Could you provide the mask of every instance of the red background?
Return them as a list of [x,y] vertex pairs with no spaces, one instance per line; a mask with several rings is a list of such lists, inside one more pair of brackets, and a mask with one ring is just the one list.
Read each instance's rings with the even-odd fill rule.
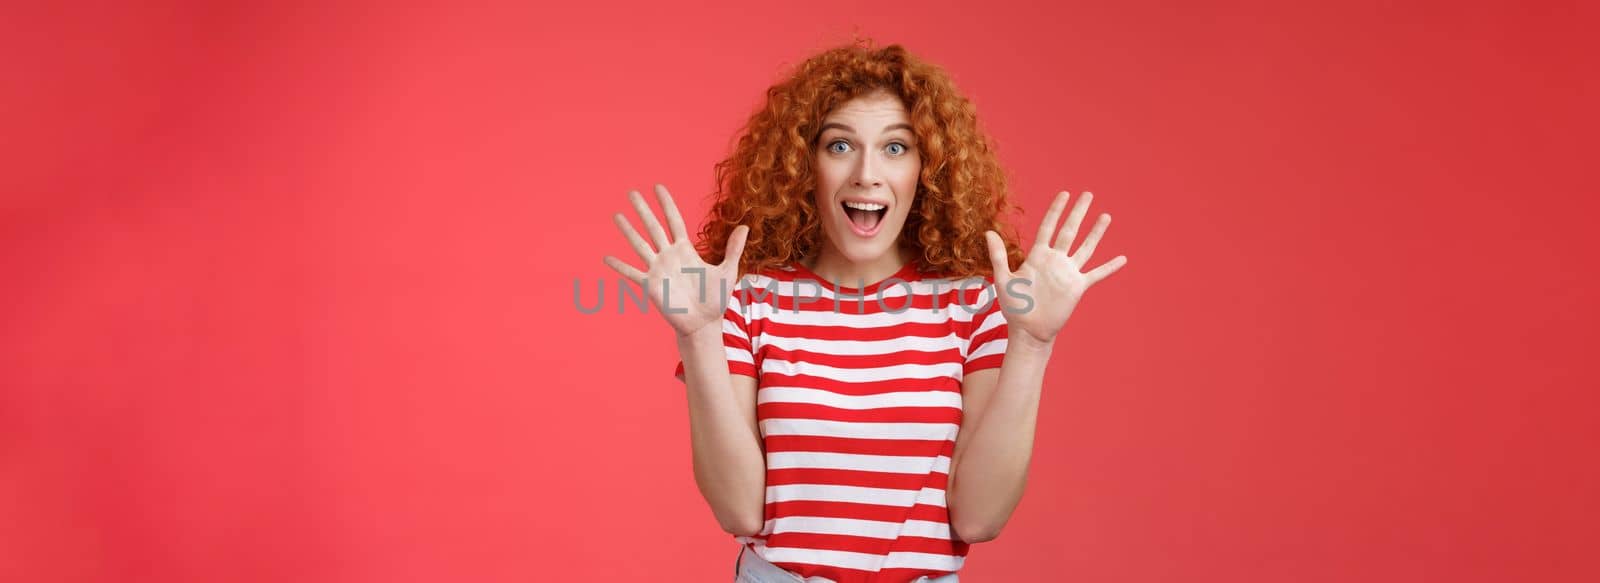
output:
[[[632,257],[608,216],[626,208],[625,190],[665,182],[698,224],[716,160],[781,68],[858,31],[943,64],[978,106],[1027,210],[1026,237],[1054,192],[1090,190],[1116,219],[1099,255],[1128,254],[1129,267],[1092,291],[1066,328],[1047,381],[1029,491],[1000,539],[974,547],[963,581],[1592,581],[1600,578],[1595,549],[1599,500],[1595,234],[1594,8],[1574,2],[1432,3],[1092,3],[1024,8],[993,3],[743,3],[696,9],[576,3],[560,6],[124,2],[20,5],[5,9],[0,249],[0,579],[19,581],[728,581],[737,546],[717,527],[691,480],[685,405],[669,331],[656,315],[615,314],[615,279],[600,256]],[[606,313],[584,316],[573,307],[574,279],[591,301],[596,278],[609,280]]]

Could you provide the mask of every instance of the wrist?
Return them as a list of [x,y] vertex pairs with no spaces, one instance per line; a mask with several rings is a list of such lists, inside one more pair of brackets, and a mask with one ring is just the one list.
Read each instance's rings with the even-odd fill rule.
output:
[[1022,351],[1048,355],[1053,349],[1055,338],[1047,340],[1041,340],[1026,332],[1019,329],[1010,329],[1008,333],[1008,350],[1013,348]]
[[680,331],[674,330],[677,342],[681,346],[715,344],[721,347],[721,321],[717,320],[704,325],[697,329],[686,334]]

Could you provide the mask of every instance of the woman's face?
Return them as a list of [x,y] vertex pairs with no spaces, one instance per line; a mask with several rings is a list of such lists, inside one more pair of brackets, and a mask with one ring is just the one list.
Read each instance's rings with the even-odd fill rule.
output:
[[921,167],[920,155],[906,109],[896,95],[880,91],[855,98],[838,106],[824,118],[814,157],[814,169],[818,179],[815,200],[823,221],[824,231],[832,247],[853,263],[872,263],[894,247],[913,203]]

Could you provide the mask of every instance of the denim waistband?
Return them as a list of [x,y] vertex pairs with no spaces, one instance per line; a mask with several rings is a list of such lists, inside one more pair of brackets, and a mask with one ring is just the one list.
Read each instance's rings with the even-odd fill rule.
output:
[[[741,550],[736,565],[736,583],[805,583],[805,580],[798,575],[769,562],[758,555],[746,545],[741,545]],[[934,578],[925,577],[917,579],[915,583],[958,583],[959,579],[955,572]]]
[[741,550],[736,565],[736,583],[803,583],[804,579],[797,575],[767,561],[758,555],[746,545],[741,545]]

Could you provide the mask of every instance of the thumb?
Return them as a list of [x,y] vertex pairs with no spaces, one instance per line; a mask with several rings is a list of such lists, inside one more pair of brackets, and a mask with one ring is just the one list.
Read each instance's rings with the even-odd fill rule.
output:
[[1000,236],[992,230],[985,233],[986,240],[993,273],[993,278],[996,285],[1003,285],[1009,278],[1010,274],[1006,248],[1005,244]]
[[744,246],[746,242],[749,228],[745,225],[739,225],[733,231],[728,238],[723,265],[732,267],[737,273]]

